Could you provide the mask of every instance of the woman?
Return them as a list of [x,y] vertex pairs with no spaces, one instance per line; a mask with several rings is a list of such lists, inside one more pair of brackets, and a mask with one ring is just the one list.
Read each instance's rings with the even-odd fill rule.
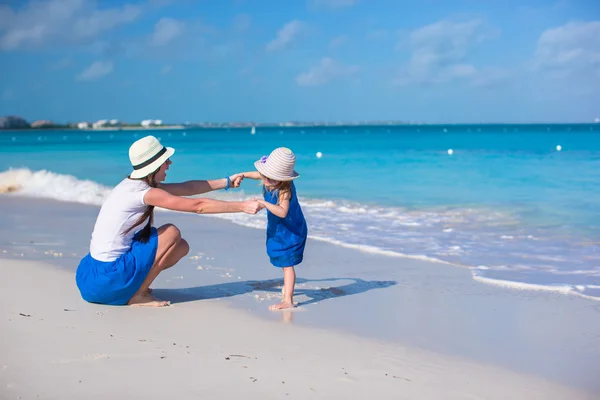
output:
[[76,282],[83,299],[89,302],[112,305],[152,306],[156,307],[167,306],[169,302],[152,297],[150,286],[160,272],[173,266],[189,252],[189,245],[181,236],[180,230],[172,224],[163,225],[157,229],[152,226],[154,207],[202,214],[243,212],[255,215],[262,207],[257,201],[229,202],[203,198],[187,198],[181,196],[190,196],[231,187],[238,187],[243,177],[238,175],[211,181],[197,180],[165,185],[166,172],[171,164],[170,158],[174,153],[174,148],[164,147],[154,136],[147,136],[133,143],[129,150],[129,157],[134,171],[115,187],[103,204],[97,217],[90,244],[90,252],[81,260],[76,272]]

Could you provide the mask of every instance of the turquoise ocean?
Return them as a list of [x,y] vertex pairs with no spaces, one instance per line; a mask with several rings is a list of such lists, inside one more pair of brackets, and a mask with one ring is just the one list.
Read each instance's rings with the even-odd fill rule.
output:
[[[254,161],[279,146],[291,147],[297,157],[296,169],[301,175],[296,184],[312,237],[339,245],[400,258],[409,257],[448,263],[448,267],[470,268],[473,278],[487,284],[506,286],[508,290],[552,290],[600,300],[600,124],[595,124],[538,125],[406,125],[394,126],[257,128],[255,135],[248,129],[194,129],[127,131],[0,131],[0,186],[20,185],[20,195],[100,205],[110,189],[130,172],[127,147],[136,139],[151,133],[176,151],[166,182],[194,179],[216,179],[238,172],[252,170]],[[215,192],[212,197],[234,200],[260,196],[260,188],[255,181],[246,180],[240,189]],[[249,227],[264,228],[265,218],[241,214],[217,215]]]

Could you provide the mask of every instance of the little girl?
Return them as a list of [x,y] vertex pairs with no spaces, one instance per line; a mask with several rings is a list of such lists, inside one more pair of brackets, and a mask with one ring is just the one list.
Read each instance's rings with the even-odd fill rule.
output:
[[284,275],[283,302],[270,306],[270,310],[277,310],[294,307],[293,296],[296,277],[294,267],[302,262],[307,235],[307,225],[302,210],[298,201],[293,180],[300,176],[294,169],[296,158],[293,152],[287,148],[281,147],[272,151],[268,157],[264,156],[254,164],[257,171],[243,173],[243,177],[258,180],[262,180],[264,200],[257,200],[261,205],[266,208],[268,217],[266,234],[267,238],[266,242],[267,252],[271,263],[275,266],[283,269]]

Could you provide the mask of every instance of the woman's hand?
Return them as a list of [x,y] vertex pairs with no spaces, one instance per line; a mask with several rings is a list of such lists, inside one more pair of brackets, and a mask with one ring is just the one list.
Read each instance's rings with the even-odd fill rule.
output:
[[242,211],[248,214],[254,215],[255,214],[264,208],[265,207],[258,202],[259,201],[253,200],[248,200],[243,202],[243,206]]
[[252,199],[255,201],[263,208],[265,208],[275,215],[281,218],[286,218],[289,210],[289,203],[290,205],[289,196],[280,201],[279,205],[272,204],[262,199]]

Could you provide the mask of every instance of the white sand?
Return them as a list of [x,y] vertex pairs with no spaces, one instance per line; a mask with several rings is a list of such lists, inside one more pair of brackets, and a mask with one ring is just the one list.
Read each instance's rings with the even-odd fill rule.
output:
[[593,399],[591,395],[531,376],[521,375],[502,369],[403,346],[388,344],[292,324],[268,321],[215,300],[202,300],[179,303],[166,309],[148,309],[92,305],[80,300],[72,272],[35,262],[0,259],[0,314],[2,337],[0,344],[0,399],[234,399],[339,399],[349,395],[353,398],[406,399]]

